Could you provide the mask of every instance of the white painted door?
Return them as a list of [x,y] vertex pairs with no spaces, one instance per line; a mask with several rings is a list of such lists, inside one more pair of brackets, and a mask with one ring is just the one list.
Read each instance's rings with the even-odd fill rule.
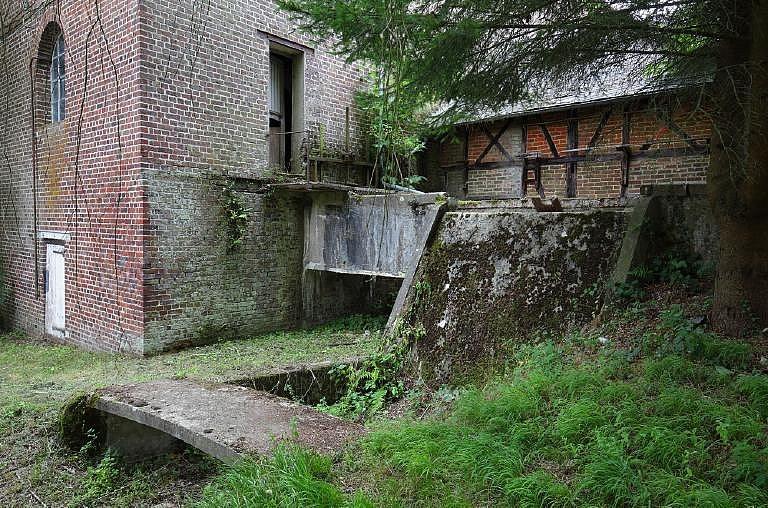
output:
[[46,259],[46,312],[45,316],[46,328],[46,333],[59,337],[65,337],[65,331],[65,247],[62,245],[50,243],[47,244]]

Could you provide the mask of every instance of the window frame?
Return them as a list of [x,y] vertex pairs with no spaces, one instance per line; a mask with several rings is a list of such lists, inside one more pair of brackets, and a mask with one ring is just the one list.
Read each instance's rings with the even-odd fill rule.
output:
[[66,105],[66,71],[65,62],[66,48],[63,33],[60,33],[57,37],[54,44],[51,56],[51,62],[49,70],[50,90],[51,118],[51,123],[56,124],[61,122],[65,119],[66,115],[65,109]]

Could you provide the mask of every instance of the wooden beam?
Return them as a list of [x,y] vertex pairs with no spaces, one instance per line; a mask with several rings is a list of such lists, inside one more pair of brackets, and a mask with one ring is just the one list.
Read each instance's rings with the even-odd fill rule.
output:
[[[469,149],[469,138],[470,136],[469,131],[469,127],[464,127],[464,159],[468,161]],[[463,181],[462,188],[465,199],[468,194],[468,164],[463,169],[462,175]]]
[[677,124],[673,121],[672,114],[668,111],[657,110],[656,113],[658,118],[665,123],[667,127],[679,137],[685,141],[691,148],[698,148],[700,145]]
[[476,160],[475,165],[481,162],[494,146],[498,147],[501,152],[508,160],[512,160],[513,158],[499,142],[500,138],[506,131],[512,123],[513,119],[509,119],[502,127],[495,136],[483,125],[480,125],[480,128],[491,141]]
[[545,193],[542,181],[541,174],[541,165],[539,160],[537,159],[534,166],[534,177],[536,189],[539,195],[542,199],[545,197]]
[[[521,129],[521,143],[522,153],[527,153],[527,130],[528,130],[526,118],[522,118],[521,121],[522,126]],[[528,171],[525,167],[524,160],[523,161],[523,167],[521,173],[522,178],[521,181],[521,196],[525,197],[527,192]]]
[[602,115],[597,127],[590,140],[587,146],[591,148],[595,147],[612,113],[612,108],[608,108]]
[[[597,155],[579,155],[563,156],[555,158],[539,158],[538,160],[542,166],[559,165],[571,162],[583,162],[585,163],[598,162],[621,161],[623,155],[619,152],[625,148],[633,148],[630,146],[618,145],[616,153],[609,153]],[[644,150],[632,151],[632,160],[645,159],[651,159],[667,157],[679,157],[705,155],[709,153],[708,147],[700,146],[696,148],[684,147],[669,148],[654,150]],[[525,160],[525,166],[529,168],[533,167],[534,158]],[[485,163],[476,168],[481,170]]]
[[630,162],[631,154],[631,148],[628,148],[630,144],[631,112],[630,106],[628,104],[624,109],[622,128],[622,133],[621,164],[620,191],[620,196],[625,197],[629,183]]
[[539,124],[540,129],[546,140],[549,147],[551,153],[554,158],[559,156],[557,149],[550,133],[546,125],[544,124]]
[[482,162],[478,164],[472,164],[467,166],[471,170],[484,170],[502,168],[507,168],[513,166],[515,162],[509,161],[494,161],[490,162]]
[[[568,114],[567,127],[568,125],[567,136],[567,149],[574,150],[578,148],[578,118],[576,110],[570,110]],[[577,175],[578,161],[573,161],[566,164],[566,197],[576,197],[577,189]]]

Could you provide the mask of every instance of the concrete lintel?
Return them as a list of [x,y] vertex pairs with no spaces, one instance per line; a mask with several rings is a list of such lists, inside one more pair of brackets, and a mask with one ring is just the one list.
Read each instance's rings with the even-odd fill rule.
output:
[[288,182],[284,183],[273,183],[268,185],[269,188],[277,190],[306,193],[315,192],[329,192],[327,191],[349,193],[347,192],[359,193],[365,195],[384,195],[391,194],[394,192],[380,189],[364,188],[343,184],[320,182]]
[[47,231],[38,231],[38,239],[43,240],[47,240],[69,242],[70,240],[70,234],[65,232]]

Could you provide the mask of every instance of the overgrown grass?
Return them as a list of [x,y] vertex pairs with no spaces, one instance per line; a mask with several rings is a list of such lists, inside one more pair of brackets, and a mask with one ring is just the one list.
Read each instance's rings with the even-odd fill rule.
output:
[[302,450],[283,450],[274,459],[240,464],[207,489],[199,506],[418,506],[422,507],[471,506],[718,506],[729,507],[768,506],[768,375],[752,370],[750,345],[718,338],[686,319],[680,309],[672,308],[649,331],[638,334],[631,349],[596,343],[587,338],[520,346],[510,360],[511,370],[487,386],[465,388],[446,417],[382,423],[353,452],[333,467]]
[[195,504],[196,508],[243,507],[263,508],[288,506],[295,507],[368,507],[373,505],[361,494],[348,497],[337,487],[330,483],[332,464],[331,459],[291,446],[279,446],[270,460],[246,460],[233,467],[204,490],[202,500]]
[[400,481],[396,489],[400,499],[417,499],[420,506],[464,506],[493,504],[519,506],[768,506],[768,429],[759,396],[743,401],[739,395],[749,386],[764,386],[768,379],[765,375],[741,376],[676,355],[651,358],[629,367],[629,375],[608,356],[575,368],[547,353],[558,350],[548,343],[519,358],[526,365],[515,370],[512,376],[485,388],[470,390],[460,398],[451,417],[441,422],[416,422],[384,427],[369,438],[366,448],[369,464],[379,464],[379,475],[397,475]]
[[[203,491],[198,490],[213,469],[212,463],[192,453],[137,467],[122,467],[109,456],[93,464],[59,449],[49,418],[57,401],[45,403],[33,392],[28,399],[18,398],[19,387],[31,391],[69,390],[112,382],[112,377],[87,368],[101,356],[56,348],[30,359],[13,356],[21,364],[11,369],[17,383],[5,397],[0,420],[1,469],[8,493],[0,492],[0,506],[34,504],[33,491],[51,504],[131,506],[163,501],[178,504],[191,501],[198,508],[218,507],[519,506],[709,506],[768,506],[768,377],[754,362],[754,346],[717,337],[689,318],[692,310],[678,305],[632,305],[601,330],[511,348],[507,370],[487,385],[449,389],[451,408],[437,417],[373,423],[371,433],[344,455],[332,460],[292,446],[281,446],[272,458],[250,459],[224,470]],[[303,354],[309,345],[317,345],[316,353],[355,340],[371,324],[361,321],[340,323],[311,332],[290,332],[252,340],[254,344],[232,343],[146,360],[130,359],[127,381],[142,379],[153,368],[152,377],[193,371],[214,380],[240,374],[246,363],[266,365]],[[370,373],[388,373],[391,360],[359,375],[362,402],[389,388]],[[281,347],[261,352],[258,347],[277,342]],[[39,346],[7,340],[8,344],[34,348]],[[14,348],[0,341],[0,352]]]
[[216,463],[200,454],[188,452],[141,465],[124,466],[109,458],[95,463],[63,446],[56,435],[58,408],[74,394],[111,384],[122,384],[169,377],[191,377],[214,381],[236,379],[273,367],[296,363],[343,359],[367,355],[376,348],[384,319],[356,316],[313,329],[273,333],[244,340],[225,342],[145,359],[86,352],[75,348],[34,342],[17,335],[0,336],[0,506],[32,506],[44,503],[50,506],[141,506],[162,503],[174,506],[182,505],[189,496],[196,496],[204,480],[214,472]]

